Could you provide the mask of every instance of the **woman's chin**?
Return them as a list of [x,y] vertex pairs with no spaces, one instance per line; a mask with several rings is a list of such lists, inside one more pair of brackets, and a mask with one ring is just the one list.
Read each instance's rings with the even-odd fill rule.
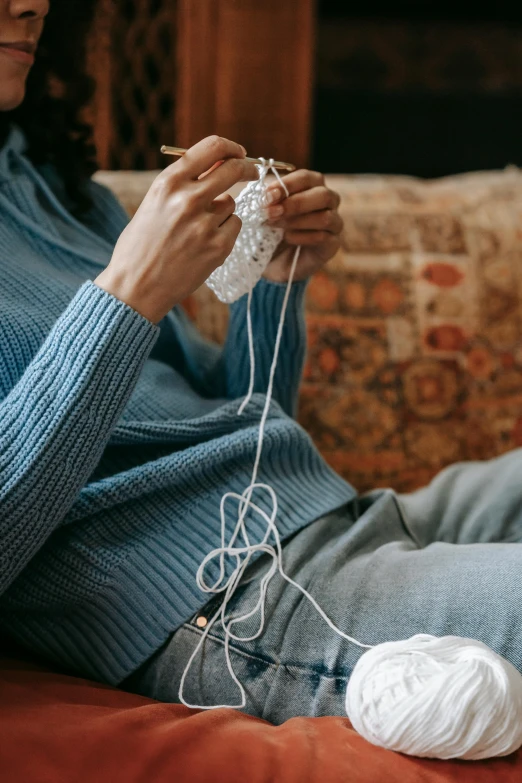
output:
[[11,86],[10,84],[2,83],[0,78],[0,111],[5,112],[10,111],[18,107],[23,101],[25,97],[25,80]]

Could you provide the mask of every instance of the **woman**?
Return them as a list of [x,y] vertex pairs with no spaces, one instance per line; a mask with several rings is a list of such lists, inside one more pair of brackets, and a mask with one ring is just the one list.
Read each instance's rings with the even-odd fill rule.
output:
[[[0,554],[0,621],[3,632],[56,666],[165,700],[177,701],[182,672],[223,596],[208,597],[194,581],[199,564],[220,542],[219,502],[226,491],[242,492],[250,482],[276,329],[294,247],[303,246],[291,292],[258,477],[276,490],[279,504],[278,523],[287,573],[308,590],[342,631],[370,645],[423,632],[467,636],[484,641],[522,670],[521,507],[519,450],[491,462],[455,466],[442,472],[429,487],[404,497],[383,489],[362,497],[328,467],[294,417],[305,348],[303,302],[307,278],[336,252],[342,223],[337,211],[339,200],[317,173],[301,170],[287,176],[288,198],[274,185],[270,219],[285,230],[284,239],[253,295],[256,373],[254,398],[240,418],[236,409],[248,386],[248,349],[245,325],[245,296],[231,307],[229,332],[223,350],[204,341],[178,307],[228,255],[241,227],[227,188],[258,176],[239,144],[211,136],[158,175],[132,221],[109,190],[89,179],[95,167],[89,128],[78,122],[78,113],[93,89],[83,70],[84,41],[94,4],[85,0],[0,0]],[[343,714],[344,687],[362,650],[333,634],[302,594],[280,578],[272,579],[267,595],[265,631],[253,642],[232,642],[230,655],[235,672],[246,689],[246,711],[279,722],[295,714]],[[222,629],[215,625],[186,681],[184,697],[193,704],[238,704],[238,689],[226,671]],[[229,607],[238,616],[257,601],[260,577],[271,561],[266,554],[251,562]],[[247,516],[250,541],[261,541],[265,532],[258,516]],[[36,62],[19,52],[26,48],[38,46]],[[235,632],[248,636],[248,622]],[[262,492],[253,499],[266,509]]]

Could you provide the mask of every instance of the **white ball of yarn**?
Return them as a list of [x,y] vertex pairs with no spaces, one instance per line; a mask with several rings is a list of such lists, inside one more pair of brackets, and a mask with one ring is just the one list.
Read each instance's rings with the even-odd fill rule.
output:
[[481,642],[456,636],[437,637],[426,634],[418,634],[406,640],[379,644],[365,652],[358,661],[349,680],[346,696],[346,712],[355,730],[373,744],[411,755],[444,759],[455,758],[474,760],[510,754],[522,745],[522,676],[513,665]]

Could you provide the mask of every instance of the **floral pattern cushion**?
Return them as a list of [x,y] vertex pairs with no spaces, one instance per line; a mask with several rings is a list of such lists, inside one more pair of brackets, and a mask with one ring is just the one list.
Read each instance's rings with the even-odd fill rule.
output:
[[[325,270],[312,278],[307,293],[308,353],[300,402],[299,418],[328,462],[361,491],[377,486],[391,486],[402,492],[423,485],[446,464],[461,460],[485,459],[522,445],[522,173],[515,167],[504,171],[465,174],[427,182],[408,177],[331,175],[326,180],[342,197],[340,209],[344,222],[341,249]],[[227,310],[205,285],[184,304],[204,334],[221,342],[226,331]],[[132,215],[156,172],[99,172],[96,178],[113,188]]]

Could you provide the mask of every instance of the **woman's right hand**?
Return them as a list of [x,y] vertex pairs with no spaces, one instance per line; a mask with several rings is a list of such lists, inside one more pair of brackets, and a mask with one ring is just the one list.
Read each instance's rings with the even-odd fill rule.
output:
[[256,165],[245,160],[246,151],[239,144],[217,136],[209,136],[190,148],[181,159],[168,166],[156,177],[134,216],[118,238],[110,263],[94,281],[97,285],[126,303],[154,323],[159,322],[171,308],[197,289],[231,252],[241,227],[241,219],[233,214],[236,202],[225,191],[237,182],[259,179]]

